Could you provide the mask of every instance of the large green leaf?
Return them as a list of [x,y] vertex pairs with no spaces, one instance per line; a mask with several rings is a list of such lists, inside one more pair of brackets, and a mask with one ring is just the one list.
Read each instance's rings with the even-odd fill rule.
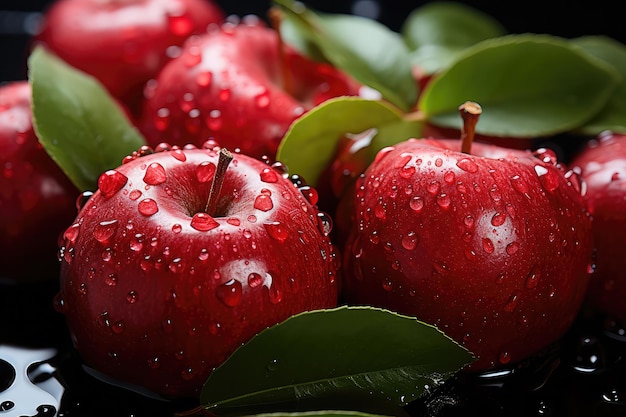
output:
[[121,108],[96,79],[70,66],[59,58],[38,46],[29,57],[29,78],[32,88],[32,102],[34,126],[39,139],[46,151],[80,190],[96,190],[97,180],[102,172],[120,165],[124,157],[145,144],[145,140],[132,125]]
[[328,100],[305,114],[295,121],[289,128],[278,149],[276,159],[282,162],[293,172],[303,177],[312,185],[316,185],[321,173],[328,167],[334,157],[337,143],[342,135],[351,133],[357,134],[373,128],[379,129],[379,133],[376,138],[378,148],[402,141],[412,137],[419,137],[421,133],[421,122],[405,120],[402,112],[385,102],[353,97],[341,97]]
[[291,404],[303,411],[333,405],[339,409],[372,412],[403,406],[425,393],[425,386],[435,387],[472,360],[471,354],[434,327],[423,323],[413,318],[370,307],[341,307],[330,310],[319,310],[300,314],[262,332],[236,351],[227,361],[213,372],[204,386],[201,395],[201,403],[219,415],[237,414],[242,415],[251,410],[286,409]]
[[419,106],[429,121],[437,125],[459,128],[462,123],[457,111],[459,104],[469,100],[478,102],[484,110],[475,131],[486,135],[516,137],[540,137],[573,130],[588,122],[602,110],[612,96],[619,81],[619,74],[610,66],[591,56],[564,39],[547,35],[510,35],[484,41],[470,48],[446,70],[433,80],[422,93]]
[[419,66],[425,74],[431,74],[448,66],[467,48],[484,40],[501,36],[506,33],[505,28],[493,17],[465,4],[448,1],[429,3],[414,10],[405,21],[401,29],[405,41],[411,51],[412,64]]
[[379,91],[384,98],[404,110],[409,110],[414,106],[417,99],[417,85],[412,75],[409,51],[400,35],[375,20],[352,15],[315,13],[298,2],[291,0],[275,0],[273,1],[285,11],[285,19],[291,20],[290,25],[297,25],[297,30],[286,31],[285,36],[303,36],[307,39],[286,39],[287,42],[302,46],[311,43],[314,47],[308,46],[307,50],[314,50],[322,54],[328,62],[350,74],[361,83]]
[[613,66],[617,70],[621,76],[619,84],[609,102],[607,107],[597,116],[580,129],[581,133],[596,135],[605,130],[609,130],[619,133],[626,133],[626,46],[614,39],[603,36],[586,36],[573,39],[572,42],[597,58],[602,60]]

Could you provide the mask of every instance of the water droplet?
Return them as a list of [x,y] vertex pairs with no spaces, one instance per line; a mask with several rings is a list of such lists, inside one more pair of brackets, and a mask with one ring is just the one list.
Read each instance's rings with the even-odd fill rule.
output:
[[277,359],[273,359],[269,361],[267,365],[267,370],[272,372],[277,370],[279,366],[279,363]]
[[482,245],[483,249],[486,253],[491,254],[494,252],[495,248],[495,247],[492,241],[488,238],[483,238],[482,241]]
[[136,201],[137,200],[142,196],[142,192],[139,190],[134,190],[129,193],[129,197],[132,201]]
[[147,198],[138,203],[138,209],[139,213],[145,216],[150,216],[158,212],[158,207],[156,201],[152,199],[148,198]]
[[181,258],[175,258],[170,262],[169,266],[169,270],[172,272],[177,274],[183,272],[185,268],[183,262]]
[[182,225],[177,223],[173,225],[171,229],[173,233],[179,234],[182,230]]
[[107,286],[116,286],[118,281],[118,278],[116,274],[111,273],[104,278],[104,281]]
[[131,304],[132,304],[136,303],[138,299],[138,295],[136,291],[132,290],[130,291],[129,291],[126,297],[127,302]]
[[129,245],[130,249],[135,252],[140,252],[143,248],[143,237],[145,237],[141,234],[135,234],[131,239]]
[[333,223],[332,219],[327,213],[323,212],[319,212],[317,215],[319,229],[324,236],[329,236],[333,228]]
[[518,251],[520,246],[518,242],[512,242],[507,245],[505,249],[508,255],[513,255]]
[[279,222],[273,221],[275,222],[267,222],[263,224],[269,236],[283,244],[288,237],[288,230]]
[[211,85],[212,79],[213,74],[209,71],[201,71],[197,74],[196,81],[199,87],[207,87]]
[[271,285],[268,289],[270,302],[273,304],[278,304],[282,301],[283,297],[282,292],[276,285]]
[[216,292],[218,299],[228,307],[236,307],[241,302],[242,294],[242,283],[234,279],[232,279],[217,287]]
[[264,282],[263,278],[260,274],[253,272],[248,275],[247,279],[248,285],[251,288],[255,288],[259,286]]
[[269,92],[266,90],[259,94],[254,97],[254,99],[255,103],[258,108],[263,109],[268,107],[270,103],[270,96]]
[[496,212],[492,217],[491,222],[492,225],[497,227],[503,225],[505,222],[507,217],[505,213]]
[[190,224],[193,228],[199,231],[208,231],[217,228],[220,224],[212,217],[206,213],[196,213],[192,218]]
[[108,170],[101,174],[98,180],[98,187],[100,191],[104,196],[108,198],[113,196],[125,186],[128,180],[126,176],[115,170]]
[[237,227],[241,225],[241,220],[237,218],[233,217],[231,217],[226,220],[228,224],[229,224],[233,226]]
[[101,222],[95,226],[93,233],[94,238],[101,243],[107,243],[114,234],[117,228],[118,220],[111,220],[109,221],[105,221]]
[[455,175],[453,171],[447,171],[444,175],[444,181],[449,184],[451,184],[453,183],[455,179]]
[[262,193],[255,198],[254,204],[254,208],[262,211],[266,212],[270,210],[274,207],[272,200],[269,194],[265,193]]
[[465,171],[470,173],[474,173],[478,171],[478,166],[472,159],[468,158],[464,158],[458,161],[457,160],[456,166],[461,169]]
[[143,180],[146,184],[153,185],[157,185],[161,184],[165,182],[167,178],[166,172],[164,168],[161,164],[157,163],[151,163],[147,168]]
[[439,182],[437,181],[433,181],[426,185],[426,187],[427,191],[434,195],[438,193],[439,193],[441,186]]
[[261,171],[260,176],[261,181],[268,183],[276,183],[278,180],[278,175],[274,169],[267,167],[269,168],[265,168]]
[[559,187],[559,176],[560,174],[553,169],[549,169],[541,165],[535,165],[534,169],[542,185],[547,191],[552,192]]
[[424,206],[424,202],[421,197],[417,196],[413,196],[410,201],[409,204],[410,208],[415,212],[421,212]]
[[214,131],[218,131],[221,129],[223,122],[220,110],[214,109],[215,110],[211,110],[208,116],[205,121],[208,128]]
[[318,202],[319,197],[316,189],[310,186],[306,185],[305,186],[299,187],[299,190],[311,205],[316,205]]
[[534,266],[530,271],[526,278],[525,284],[526,288],[531,289],[537,287],[541,274],[541,273],[537,266]]
[[206,161],[199,164],[196,168],[196,177],[199,182],[204,183],[211,181],[213,178],[216,170],[216,166],[213,162]]
[[514,175],[510,180],[512,186],[515,190],[528,198],[530,198],[529,189],[527,182],[520,176],[518,175]]
[[181,162],[185,162],[186,160],[186,156],[182,149],[172,149],[169,153],[173,158]]
[[503,351],[505,352],[501,352],[499,356],[499,362],[504,365],[505,364],[509,363],[511,359],[510,354],[509,352]]
[[68,227],[65,231],[63,237],[66,241],[71,243],[75,243],[79,235],[80,225],[79,223],[75,223]]
[[410,231],[407,235],[403,237],[401,243],[403,248],[407,250],[413,250],[417,247],[418,243],[418,236],[414,231]]
[[505,312],[510,313],[514,311],[519,301],[521,294],[518,292],[514,292],[510,297],[507,302],[503,308]]
[[449,208],[451,204],[451,200],[448,194],[443,193],[438,195],[436,199],[437,205],[443,209],[447,209]]

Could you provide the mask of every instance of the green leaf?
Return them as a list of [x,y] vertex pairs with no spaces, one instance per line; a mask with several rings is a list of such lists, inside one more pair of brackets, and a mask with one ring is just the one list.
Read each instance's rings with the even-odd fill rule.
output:
[[294,316],[280,324],[263,331],[233,353],[229,359],[212,373],[202,389],[201,403],[218,414],[245,414],[246,410],[270,408],[284,410],[290,402],[304,411],[309,406],[332,404],[358,411],[379,412],[374,405],[379,404],[378,409],[403,406],[425,393],[425,385],[432,387],[440,384],[472,360],[471,354],[434,327],[423,323],[413,318],[370,307],[340,307],[335,309],[311,311]]
[[481,41],[502,36],[506,33],[505,28],[494,18],[470,6],[455,2],[444,1],[429,3],[414,10],[405,21],[401,29],[402,34],[411,52],[412,63],[420,68],[427,74],[432,74],[448,66],[467,48]]
[[145,140],[132,125],[121,108],[110,96],[101,84],[92,77],[70,66],[54,55],[41,47],[37,47],[29,57],[29,78],[32,88],[32,103],[34,127],[40,141],[47,152],[80,190],[96,190],[98,178],[102,172],[120,165],[124,156],[128,155],[145,144]]
[[547,35],[509,35],[481,42],[470,48],[446,70],[429,83],[420,99],[419,107],[433,124],[448,127],[460,128],[461,120],[458,116],[458,106],[468,100],[478,102],[484,110],[476,128],[477,133],[503,137],[539,137],[570,131],[583,125],[599,113],[611,98],[619,81],[619,75],[613,68],[590,56],[564,39]]
[[[417,99],[417,85],[412,75],[409,51],[400,35],[375,20],[352,15],[315,13],[292,0],[275,0],[273,1],[285,11],[285,18],[292,25],[297,25],[298,30],[290,30],[285,35],[303,36],[307,39],[285,39],[290,43],[302,46],[311,43],[316,47],[312,49],[319,51],[327,61],[351,75],[361,83],[379,91],[385,99],[404,110],[409,110],[414,106]],[[311,44],[305,48],[311,50]]]
[[321,174],[329,165],[334,157],[337,143],[342,135],[351,133],[357,134],[373,128],[381,129],[388,125],[383,136],[377,139],[379,148],[415,136],[419,136],[421,132],[421,123],[413,121],[405,121],[401,112],[394,107],[384,102],[354,97],[341,97],[330,99],[309,111],[292,123],[278,149],[276,159],[285,164],[291,172],[296,173],[306,179],[309,184],[316,185]]
[[572,42],[593,56],[613,66],[621,76],[620,82],[616,89],[607,106],[594,118],[580,129],[581,133],[592,135],[597,135],[603,131],[608,130],[618,133],[626,133],[626,46],[623,44],[611,38],[603,36],[586,36],[573,39]]

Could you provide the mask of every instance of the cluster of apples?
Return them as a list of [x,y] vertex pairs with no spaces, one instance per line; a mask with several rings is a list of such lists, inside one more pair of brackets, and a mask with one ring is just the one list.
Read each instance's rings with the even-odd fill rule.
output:
[[[58,0],[49,10],[33,43],[99,80],[146,139],[146,145],[100,174],[96,191],[83,194],[47,155],[33,131],[28,82],[0,87],[0,253],[5,279],[36,279],[47,272],[27,270],[34,256],[59,257],[61,288],[55,305],[65,315],[75,346],[88,366],[115,379],[166,397],[196,397],[208,375],[242,344],[262,330],[299,312],[333,307],[342,302],[382,307],[434,324],[477,356],[467,371],[486,371],[518,363],[556,342],[565,333],[585,304],[626,322],[624,264],[626,225],[626,136],[607,132],[594,140],[566,167],[550,149],[519,150],[471,141],[482,109],[471,101],[459,107],[464,123],[461,139],[409,138],[379,151],[373,161],[352,170],[354,181],[335,187],[331,197],[275,158],[282,139],[294,121],[330,98],[372,92],[345,71],[307,57],[281,41],[280,33],[256,17],[227,18],[219,7],[207,0]],[[335,171],[355,161],[338,152]],[[329,201],[338,197],[341,201],[336,209]],[[47,278],[59,268],[48,266]]]

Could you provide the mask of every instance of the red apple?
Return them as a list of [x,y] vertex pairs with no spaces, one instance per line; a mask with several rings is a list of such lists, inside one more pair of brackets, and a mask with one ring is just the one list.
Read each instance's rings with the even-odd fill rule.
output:
[[593,218],[593,230],[596,252],[596,270],[590,282],[588,297],[589,304],[599,311],[606,313],[626,324],[626,257],[626,250],[626,135],[605,132],[596,139],[588,143],[572,161],[569,165],[580,170],[580,174],[586,183],[589,209]]
[[[357,183],[351,210],[351,223],[344,254],[344,294],[348,302],[378,306],[416,317],[437,327],[475,354],[478,360],[468,367],[476,371],[492,369],[519,362],[556,342],[570,326],[579,311],[588,283],[592,252],[591,221],[576,176],[556,161],[553,154],[546,149],[533,153],[477,143],[469,151],[466,140],[412,139],[381,151]],[[477,114],[466,118],[477,120],[479,107],[469,105],[462,110],[475,109]],[[469,122],[464,132],[466,139],[474,134]]]
[[159,146],[154,154],[147,147],[116,169],[103,173],[99,180],[99,188],[82,209],[72,225],[66,230],[61,251],[61,289],[57,304],[66,317],[75,346],[88,366],[114,379],[137,386],[167,397],[195,397],[213,368],[219,365],[240,345],[262,330],[299,312],[336,306],[338,292],[336,252],[328,237],[330,225],[326,215],[318,211],[313,194],[307,186],[301,190],[283,173],[280,164],[272,166],[242,154],[236,154],[228,167],[219,161],[226,153],[209,143],[202,150],[190,145],[183,148]]
[[58,279],[58,263],[56,257],[58,236],[76,215],[75,200],[79,193],[62,171],[48,155],[39,142],[33,130],[31,108],[31,88],[27,81],[17,81],[0,86],[0,278],[9,279],[13,281],[27,281],[51,279]]
[[212,138],[224,146],[258,158],[265,156],[273,158],[281,139],[292,122],[306,111],[329,98],[344,95],[358,95],[360,87],[353,79],[327,64],[314,62],[282,43],[276,31],[268,27],[255,17],[249,16],[239,23],[228,22],[204,35],[193,37],[187,42],[181,55],[167,64],[159,74],[153,89],[147,91],[147,98],[141,124],[143,133],[151,145],[164,141],[180,145],[190,141],[198,145]]
[[220,23],[224,18],[224,13],[218,5],[211,0],[56,0],[45,12],[40,33],[35,36],[34,42],[41,43],[71,65],[98,78],[108,90],[134,113],[138,112],[143,96],[144,86],[170,58],[177,55],[183,42],[191,35],[205,32],[209,25]]

